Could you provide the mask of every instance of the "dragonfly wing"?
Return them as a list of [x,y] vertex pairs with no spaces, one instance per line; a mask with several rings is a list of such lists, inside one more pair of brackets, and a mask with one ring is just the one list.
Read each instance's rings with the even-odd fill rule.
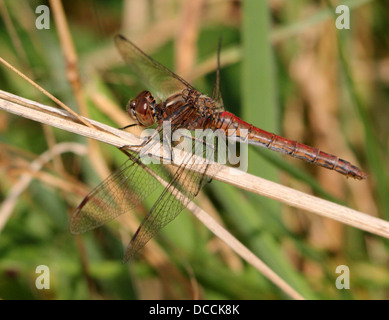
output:
[[[145,166],[138,157],[130,152],[128,152],[129,159],[114,173],[89,193],[84,199],[75,211],[71,220],[70,229],[73,234],[79,234],[100,226],[135,207],[156,189],[159,184],[157,180],[145,169]],[[149,164],[148,168],[163,178],[168,178],[168,174],[162,166],[154,164]]]
[[180,92],[185,89],[188,88],[194,89],[189,83],[147,55],[130,41],[121,35],[115,35],[115,43],[118,50],[125,61],[150,90],[161,99],[164,100],[176,93]]
[[[166,182],[167,186],[149,213],[145,218],[128,245],[123,260],[125,262],[132,258],[136,252],[140,250],[158,231],[174,219],[188,204],[198,193],[204,184],[210,180],[206,177],[211,175],[210,164],[215,156],[214,147],[201,140],[189,139],[192,146],[192,154],[201,155],[194,163],[190,153],[186,154],[181,164],[178,168],[172,165],[168,166],[173,170],[171,180]],[[180,114],[174,116],[181,119],[186,118],[184,113],[191,112],[186,110]]]

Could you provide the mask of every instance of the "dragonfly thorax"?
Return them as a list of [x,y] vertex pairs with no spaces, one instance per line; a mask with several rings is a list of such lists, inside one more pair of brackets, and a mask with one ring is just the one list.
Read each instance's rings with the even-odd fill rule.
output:
[[144,91],[139,93],[135,99],[131,99],[127,105],[127,112],[131,118],[143,126],[148,127],[152,125],[157,121],[156,112],[156,103],[154,98],[149,91]]

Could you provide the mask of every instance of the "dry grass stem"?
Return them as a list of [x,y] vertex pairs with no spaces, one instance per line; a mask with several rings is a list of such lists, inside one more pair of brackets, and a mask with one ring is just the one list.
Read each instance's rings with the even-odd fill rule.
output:
[[[372,216],[367,214],[296,190],[252,175],[227,166],[220,165],[220,169],[216,170],[215,179],[225,182],[240,188],[284,203],[343,223],[375,234],[389,239],[389,222]],[[68,114],[67,112],[31,101],[0,90],[0,108],[12,113],[62,129],[110,144],[117,147],[137,145],[141,142],[138,137],[127,132],[122,131],[89,119],[86,120],[101,130],[90,128],[75,121],[74,117]],[[27,107],[21,104],[15,103],[15,99],[19,99],[21,103],[41,108],[41,111]],[[359,181],[350,180],[350,183],[364,183]]]

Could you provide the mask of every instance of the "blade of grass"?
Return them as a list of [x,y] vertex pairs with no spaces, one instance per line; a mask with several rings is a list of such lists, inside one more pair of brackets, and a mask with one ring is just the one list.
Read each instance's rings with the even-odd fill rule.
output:
[[[242,35],[243,39],[242,52],[242,118],[255,125],[271,132],[279,132],[279,117],[277,103],[277,94],[275,74],[275,67],[271,43],[270,13],[267,2],[263,1],[249,0],[243,2],[243,16]],[[273,261],[275,265],[279,263],[278,267],[283,269],[283,276],[306,292],[306,288],[295,276],[295,269],[280,256],[280,249],[271,239],[274,235],[268,237],[254,236],[252,231],[245,235],[252,239],[252,243],[269,263]],[[256,219],[261,220],[261,214],[273,217],[281,222],[281,205],[269,199],[254,197],[249,194],[248,196],[256,210],[253,212],[249,211],[245,217],[241,217],[243,223],[250,224],[250,220]],[[248,155],[248,171],[256,175],[272,181],[278,181],[278,170],[273,164],[268,162],[250,148]]]
[[[270,22],[268,3],[264,1],[248,0],[243,3],[244,16],[243,21],[243,50],[242,73],[242,115],[244,119],[249,120],[253,124],[272,132],[278,132],[278,113],[276,100],[277,92],[276,94],[275,72],[272,49],[271,51]],[[277,180],[277,170],[252,152],[249,152],[249,171],[253,172],[257,175],[273,180]]]

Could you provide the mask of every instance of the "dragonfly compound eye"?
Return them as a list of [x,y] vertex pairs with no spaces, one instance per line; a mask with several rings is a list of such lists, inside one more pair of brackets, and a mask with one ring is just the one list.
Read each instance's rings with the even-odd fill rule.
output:
[[133,110],[135,110],[130,113],[134,114],[136,120],[142,125],[146,127],[153,125],[155,123],[154,114],[154,104],[152,99],[150,102],[149,96],[148,96],[145,91],[145,94],[141,94],[137,96],[137,97],[134,101],[134,109],[130,103],[131,110]]

